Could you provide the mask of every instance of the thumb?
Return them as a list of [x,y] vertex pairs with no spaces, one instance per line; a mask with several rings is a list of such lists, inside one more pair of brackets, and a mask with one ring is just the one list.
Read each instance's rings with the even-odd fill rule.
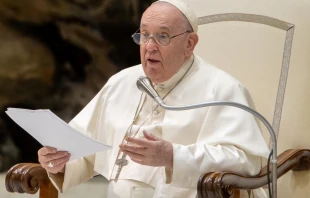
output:
[[144,130],[143,132],[144,136],[147,140],[156,141],[160,140],[159,139],[159,138],[152,134],[147,132]]

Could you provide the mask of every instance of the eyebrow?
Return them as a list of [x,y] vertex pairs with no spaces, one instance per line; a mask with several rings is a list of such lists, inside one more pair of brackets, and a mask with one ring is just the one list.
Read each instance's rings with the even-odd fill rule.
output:
[[[172,31],[167,27],[169,26],[160,26],[159,29],[163,30]],[[142,24],[141,23],[140,28],[149,26],[145,24]]]

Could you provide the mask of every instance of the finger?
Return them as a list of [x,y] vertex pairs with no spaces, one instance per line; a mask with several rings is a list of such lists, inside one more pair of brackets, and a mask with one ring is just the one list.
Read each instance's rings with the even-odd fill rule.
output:
[[160,139],[151,133],[148,133],[148,132],[144,130],[143,132],[144,136],[147,140],[155,141],[159,141]]
[[141,155],[142,154],[137,154],[129,151],[125,151],[123,152],[131,158],[131,159],[140,160],[141,161],[145,159],[145,156]]
[[69,155],[69,153],[65,151],[60,151],[54,154],[48,154],[43,156],[39,156],[39,157],[38,161],[42,164],[43,163],[48,163],[49,161],[56,160],[60,158],[65,157]]
[[61,158],[64,157],[68,156],[71,154],[66,151],[58,151],[57,153],[53,154],[46,155],[49,156],[53,159],[51,160],[56,160]]
[[43,167],[44,168],[48,171],[47,172],[51,173],[56,174],[62,171],[64,168],[67,162],[66,162],[59,164],[53,167],[54,168],[45,167],[47,168]]
[[148,148],[148,147],[152,146],[150,141],[146,139],[136,138],[131,137],[127,137],[126,140],[128,143],[134,144],[139,146]]
[[147,149],[146,147],[142,147],[137,145],[123,144],[121,144],[120,147],[122,151],[129,151],[134,153],[141,154],[141,155],[145,154],[145,153]]
[[42,163],[46,163],[50,161],[58,159],[69,155],[69,153],[64,151],[60,151],[54,154],[48,154],[44,156],[39,156],[38,162],[39,161],[42,165]]
[[146,165],[146,163],[142,160],[131,158],[131,160],[137,163],[142,165]]
[[70,154],[69,156],[66,156],[55,160],[49,161],[54,165],[52,166],[57,166],[64,163],[68,162],[70,158]]
[[39,148],[38,155],[45,155],[53,153],[56,153],[57,151],[57,149],[52,147],[49,147],[45,146],[47,147],[42,147],[40,150]]

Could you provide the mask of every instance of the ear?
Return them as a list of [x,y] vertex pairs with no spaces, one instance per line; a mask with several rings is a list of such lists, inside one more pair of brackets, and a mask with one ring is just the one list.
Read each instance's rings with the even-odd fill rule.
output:
[[193,33],[189,33],[188,38],[186,42],[185,51],[185,57],[187,57],[191,56],[195,48],[195,47],[199,40],[199,38],[197,34],[192,32]]

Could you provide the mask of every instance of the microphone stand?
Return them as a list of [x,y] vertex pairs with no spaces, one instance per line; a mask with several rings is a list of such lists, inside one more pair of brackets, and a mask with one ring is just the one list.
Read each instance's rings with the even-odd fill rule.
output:
[[193,109],[204,107],[213,106],[231,106],[239,108],[244,110],[250,113],[260,119],[269,131],[271,138],[272,158],[271,162],[272,166],[272,196],[273,198],[277,198],[277,142],[275,133],[272,127],[268,121],[261,114],[245,105],[239,103],[233,102],[225,102],[227,101],[221,102],[208,102],[199,104],[180,106],[170,106],[165,104],[156,91],[153,87],[152,83],[148,77],[142,77],[142,76],[138,79],[136,84],[139,90],[147,94],[153,99],[163,108],[167,110],[178,111]]

